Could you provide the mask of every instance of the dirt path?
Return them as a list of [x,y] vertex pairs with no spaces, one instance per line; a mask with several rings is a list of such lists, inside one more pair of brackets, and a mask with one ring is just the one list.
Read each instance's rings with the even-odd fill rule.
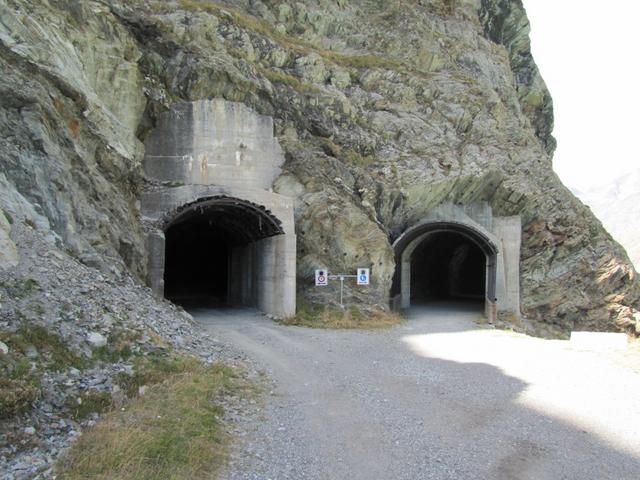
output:
[[231,466],[229,479],[456,479],[592,479],[638,480],[640,471],[640,374],[611,361],[600,353],[576,351],[567,342],[543,340],[475,327],[476,312],[440,307],[414,309],[406,325],[383,332],[329,331],[280,326],[250,310],[193,312],[211,335],[244,351],[268,372],[275,382],[274,390]]

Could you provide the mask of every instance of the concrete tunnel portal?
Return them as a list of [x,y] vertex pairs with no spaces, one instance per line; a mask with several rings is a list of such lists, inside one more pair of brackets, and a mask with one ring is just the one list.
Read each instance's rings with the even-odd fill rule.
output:
[[144,173],[150,184],[141,197],[141,211],[147,239],[147,281],[155,294],[186,306],[248,306],[277,317],[286,318],[295,314],[296,300],[296,239],[293,210],[293,199],[273,192],[273,183],[280,174],[285,158],[274,132],[273,118],[259,114],[243,104],[219,99],[207,99],[190,102],[176,102],[158,116],[154,127],[145,139]]
[[406,309],[413,305],[437,301],[463,301],[477,303],[479,308],[483,307],[488,318],[496,318],[496,281],[498,249],[496,243],[478,227],[460,222],[439,220],[425,222],[408,230],[393,243],[396,254],[396,268],[391,291],[392,307]]
[[248,201],[222,196],[199,200],[183,206],[166,223],[164,231],[165,240],[164,292],[166,298],[185,307],[204,306],[212,307],[242,305],[256,305],[261,296],[262,278],[265,273],[265,249],[269,249],[269,239],[283,234],[282,223],[266,209]]

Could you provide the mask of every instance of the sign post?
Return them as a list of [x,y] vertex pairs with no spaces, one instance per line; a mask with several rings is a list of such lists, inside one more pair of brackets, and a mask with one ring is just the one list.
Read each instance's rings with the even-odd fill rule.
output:
[[369,285],[370,281],[370,274],[368,268],[357,268],[357,275],[341,274],[330,275],[327,269],[315,269],[315,286],[328,286],[329,279],[340,279],[340,302],[341,308],[344,308],[343,294],[345,278],[356,278],[356,285]]

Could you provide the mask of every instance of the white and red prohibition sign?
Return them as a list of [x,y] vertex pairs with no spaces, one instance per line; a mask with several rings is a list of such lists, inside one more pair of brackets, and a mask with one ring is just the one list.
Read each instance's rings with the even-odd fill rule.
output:
[[315,285],[318,286],[327,286],[328,284],[328,275],[326,269],[317,269],[319,270],[315,270]]

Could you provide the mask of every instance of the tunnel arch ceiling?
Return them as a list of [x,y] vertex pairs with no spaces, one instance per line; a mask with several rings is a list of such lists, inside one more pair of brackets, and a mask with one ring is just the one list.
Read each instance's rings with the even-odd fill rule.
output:
[[[421,282],[412,277],[412,266],[416,271],[416,262],[421,261],[421,256],[426,258],[438,248],[439,254],[452,255],[455,246],[464,246],[473,253],[475,247],[484,257],[484,264],[482,285],[486,317],[492,320],[501,312],[519,315],[519,266],[520,244],[520,217],[493,217],[489,204],[483,203],[465,206],[445,204],[438,207],[403,232],[393,243],[396,259],[396,267],[390,295],[392,307],[405,309],[411,307],[412,297],[419,296],[414,291]],[[433,284],[433,288],[423,287],[435,295],[434,290],[444,288],[442,282],[452,282],[450,277],[431,280],[425,276],[424,284]],[[429,268],[442,270],[441,262],[451,262],[448,266],[450,273],[454,262],[452,257],[444,260],[439,259],[434,263],[425,263]],[[459,278],[457,286],[449,285],[449,295],[469,278]],[[450,243],[447,248],[437,247],[439,237]],[[475,275],[472,271],[466,272],[458,270],[457,275]],[[464,296],[464,292],[458,291],[458,296]],[[433,275],[433,272],[427,272],[423,275]]]
[[182,205],[174,212],[167,215],[163,223],[165,232],[170,228],[203,217],[220,228],[227,231],[235,242],[241,244],[248,244],[271,236],[284,234],[282,222],[264,207],[249,201],[223,195],[201,198],[195,201]]
[[[212,100],[179,103],[163,114],[145,142],[144,172],[150,186],[141,198],[141,207],[148,248],[148,283],[158,296],[187,296],[200,288],[206,291],[210,287],[216,290],[214,297],[222,295],[229,304],[255,306],[264,312],[280,317],[295,315],[296,245],[292,198],[270,192],[271,184],[279,174],[284,157],[275,137],[271,118],[259,115],[244,105],[216,99]],[[196,278],[202,278],[202,284],[187,285],[188,272],[181,272],[177,258],[191,264]],[[226,278],[215,282],[201,268],[208,265]],[[185,292],[178,292],[174,273],[182,280]]]

